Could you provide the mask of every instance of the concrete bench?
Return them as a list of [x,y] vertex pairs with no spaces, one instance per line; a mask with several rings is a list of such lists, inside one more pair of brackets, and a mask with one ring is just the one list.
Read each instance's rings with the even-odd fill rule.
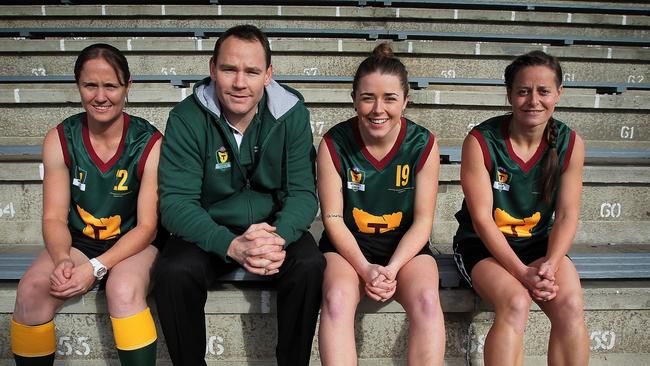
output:
[[[581,279],[650,279],[650,244],[646,250],[634,253],[623,253],[619,252],[613,253],[600,252],[594,253],[570,253],[570,257],[575,264]],[[32,246],[28,249],[21,249],[13,251],[7,247],[0,251],[0,280],[19,280],[40,251],[41,248]],[[435,258],[439,269],[440,281],[440,286],[444,288],[460,287],[462,282],[451,254],[436,254]],[[218,282],[266,282],[266,277],[254,275],[241,268],[219,278]]]
[[[220,291],[209,291],[206,306],[206,358],[209,365],[232,366],[255,365],[273,365],[275,337],[275,294],[262,279],[242,277],[237,270],[234,277],[220,279],[215,288]],[[648,331],[644,325],[650,318],[650,285],[647,268],[645,274],[636,273],[633,280],[625,280],[629,275],[620,276],[622,272],[610,258],[610,274],[619,279],[588,279],[590,270],[580,269],[585,297],[585,315],[589,331],[592,365],[641,365],[650,363],[650,339],[645,336]],[[117,357],[113,348],[112,335],[103,292],[92,291],[87,294],[68,301],[55,318],[57,334],[57,358],[70,365],[114,365]],[[442,287],[440,293],[446,324],[447,343],[445,359],[447,365],[459,365],[475,364],[481,361],[485,337],[494,315],[490,307],[473,294],[471,289],[463,287]],[[379,303],[364,299],[359,306],[355,319],[359,361],[362,366],[405,365],[408,320],[401,306],[394,301]],[[35,253],[10,254],[0,249],[0,329],[8,329],[15,296],[16,279],[1,279],[14,276],[2,270],[7,262],[29,264]],[[529,318],[526,340],[526,365],[544,365],[549,321],[534,304]],[[170,365],[162,332],[158,328],[159,342],[158,365]],[[0,365],[12,364],[9,346],[0,349]],[[319,365],[317,338],[312,349],[312,365]],[[588,265],[588,259],[575,254],[576,266]],[[9,345],[9,332],[1,332],[0,344]],[[438,258],[440,267],[445,267],[445,256]],[[645,264],[650,260],[650,253],[644,253]],[[149,298],[149,303],[155,313],[155,303]],[[601,270],[608,267],[600,265]]]

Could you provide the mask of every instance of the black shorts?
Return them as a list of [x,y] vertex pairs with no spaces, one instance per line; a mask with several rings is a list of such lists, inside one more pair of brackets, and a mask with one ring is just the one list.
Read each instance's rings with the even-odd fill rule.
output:
[[[469,238],[453,244],[454,260],[458,269],[462,276],[471,287],[471,274],[474,267],[478,262],[486,258],[492,257],[492,255],[483,243],[481,239],[477,238]],[[548,238],[544,237],[523,243],[510,243],[511,248],[522,262],[527,265],[542,257],[546,256],[548,244]]]
[[[403,233],[394,234],[388,233],[370,236],[366,235],[354,235],[360,249],[365,258],[371,263],[384,266],[387,265],[395,251]],[[338,252],[327,236],[326,232],[324,232],[319,243],[319,248],[322,253],[333,252],[338,253]],[[428,241],[416,255],[429,255],[433,258],[433,254],[429,247]]]
[[[72,241],[72,247],[81,251],[84,255],[90,259],[94,258],[102,254],[112,247],[121,237],[121,235],[113,239],[105,240],[99,240],[93,239],[76,230],[70,230]],[[161,226],[159,225],[156,238],[151,244],[157,248],[160,252],[167,240],[169,233]]]

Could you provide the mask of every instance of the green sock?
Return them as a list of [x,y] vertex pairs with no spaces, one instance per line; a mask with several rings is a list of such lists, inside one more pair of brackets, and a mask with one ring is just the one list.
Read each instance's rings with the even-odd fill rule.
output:
[[55,354],[54,353],[45,356],[37,357],[25,357],[14,354],[14,358],[17,366],[52,366],[54,362]]
[[154,366],[156,363],[156,359],[157,341],[155,341],[148,345],[138,349],[132,350],[127,351],[118,349],[118,355],[122,366]]

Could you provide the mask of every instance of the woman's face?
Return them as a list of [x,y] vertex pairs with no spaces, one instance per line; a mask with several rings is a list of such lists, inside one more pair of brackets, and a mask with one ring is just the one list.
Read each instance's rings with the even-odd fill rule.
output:
[[394,75],[375,72],[365,76],[360,79],[356,93],[353,97],[353,103],[358,115],[359,127],[366,136],[375,139],[381,139],[394,133],[398,133],[401,120],[401,116],[407,104],[407,98],[404,93],[399,77]]
[[559,102],[562,91],[562,86],[557,85],[555,72],[551,68],[541,65],[539,66],[531,66],[521,69],[514,78],[512,87],[508,92],[508,100],[512,106],[513,116],[513,122],[520,124],[524,127],[533,127],[547,123],[553,114],[556,104]]
[[111,65],[104,58],[97,58],[86,61],[81,70],[79,77],[78,86],[81,98],[82,106],[86,110],[89,122],[96,123],[111,123],[116,121],[122,117],[122,113],[131,81],[129,80],[126,85],[121,85],[120,79]]

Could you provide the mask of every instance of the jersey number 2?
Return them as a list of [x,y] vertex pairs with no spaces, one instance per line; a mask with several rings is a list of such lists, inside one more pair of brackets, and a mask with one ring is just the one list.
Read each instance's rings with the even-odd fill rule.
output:
[[114,185],[114,190],[119,191],[124,191],[128,190],[128,186],[125,185],[126,182],[128,177],[128,171],[124,169],[121,169],[116,172],[116,176],[117,178],[121,178],[119,182],[115,187]]

